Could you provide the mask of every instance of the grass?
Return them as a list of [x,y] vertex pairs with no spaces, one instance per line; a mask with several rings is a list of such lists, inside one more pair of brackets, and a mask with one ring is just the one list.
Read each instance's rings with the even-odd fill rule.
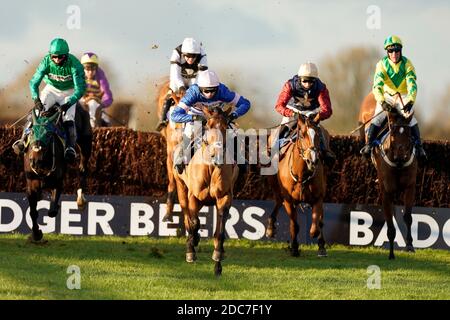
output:
[[[240,240],[227,240],[225,244],[226,258],[223,264],[223,274],[219,279],[213,275],[212,242],[202,239],[200,243],[197,262],[189,265],[184,261],[185,240],[177,238],[160,239],[141,237],[78,237],[48,234],[44,236],[49,242],[44,245],[35,245],[27,242],[25,235],[3,233],[0,237],[0,299],[7,299],[311,299],[450,299],[450,251],[428,249],[419,250],[414,254],[398,251],[394,262],[387,259],[388,253],[385,249],[348,247],[337,245],[328,248],[328,258],[317,258],[317,246],[302,246],[300,258],[289,257],[286,243]],[[66,283],[69,276],[66,269],[71,265],[77,265],[81,271],[81,290],[67,290]],[[369,276],[367,269],[372,264],[381,268],[381,289],[368,289],[366,284]]]

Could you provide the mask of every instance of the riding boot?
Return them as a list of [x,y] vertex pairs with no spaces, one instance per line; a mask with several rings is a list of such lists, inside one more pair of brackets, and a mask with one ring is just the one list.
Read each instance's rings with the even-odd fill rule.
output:
[[157,131],[161,131],[164,127],[166,127],[168,123],[167,114],[169,111],[174,102],[172,98],[170,97],[168,97],[165,101],[163,110],[161,115],[156,129]]
[[16,154],[19,155],[23,154],[25,150],[25,141],[28,134],[29,134],[32,123],[31,119],[28,119],[28,120],[25,125],[20,139],[15,142],[14,143],[12,146],[13,149]]
[[65,130],[66,136],[66,146],[64,154],[65,159],[68,163],[72,163],[75,161],[76,155],[75,147],[76,145],[76,130],[74,121],[66,121],[62,123]]
[[375,141],[378,134],[379,128],[379,127],[372,123],[373,124],[370,124],[368,131],[368,141],[366,145],[360,150],[360,152],[364,157],[369,158],[372,150],[375,145]]
[[411,132],[415,145],[416,150],[420,161],[425,161],[427,160],[427,156],[422,144],[418,124],[415,125],[411,127]]
[[320,128],[320,134],[319,136],[321,153],[322,153],[324,159],[323,159],[325,164],[331,167],[334,163],[336,159],[336,157],[334,153],[329,149],[328,149],[326,144],[325,141],[326,140],[322,128]]

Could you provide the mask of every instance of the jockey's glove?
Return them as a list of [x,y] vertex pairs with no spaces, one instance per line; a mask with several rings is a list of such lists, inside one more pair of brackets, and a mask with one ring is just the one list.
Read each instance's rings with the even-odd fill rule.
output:
[[202,124],[206,124],[207,120],[206,119],[203,115],[199,115],[195,114],[197,115],[192,115],[192,121],[202,121]]
[[411,101],[410,101],[405,105],[404,106],[404,111],[409,113],[410,112],[412,108],[414,103]]
[[234,122],[234,120],[238,118],[238,115],[234,112],[232,112],[228,117],[228,124],[229,124],[233,122]]
[[390,104],[385,101],[383,101],[381,105],[383,110],[389,112],[391,112],[393,108]]
[[67,112],[67,111],[71,106],[71,104],[70,103],[66,103],[62,105],[61,104],[60,108],[63,113]]
[[41,111],[45,108],[44,107],[40,99],[38,98],[34,100],[34,104],[36,109],[40,111]]

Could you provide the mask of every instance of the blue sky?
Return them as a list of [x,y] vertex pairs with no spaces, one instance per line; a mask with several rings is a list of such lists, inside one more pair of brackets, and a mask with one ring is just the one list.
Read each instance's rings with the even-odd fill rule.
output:
[[[191,36],[202,41],[207,52],[210,68],[229,72],[218,76],[224,79],[232,76],[254,88],[264,92],[264,97],[273,105],[284,81],[296,73],[299,65],[306,60],[317,61],[346,47],[362,45],[382,47],[383,40],[389,35],[398,34],[405,43],[404,55],[411,59],[417,70],[419,87],[418,102],[423,106],[433,104],[435,98],[442,96],[450,80],[450,61],[447,56],[450,51],[450,5],[448,1],[317,1],[275,0],[211,1],[198,0],[140,1],[136,0],[120,1],[33,1],[15,0],[2,5],[0,17],[0,86],[5,86],[28,66],[25,61],[33,61],[46,53],[50,41],[57,36],[66,38],[73,52],[77,54],[86,51],[94,51],[108,63],[117,81],[112,85],[122,95],[141,98],[148,89],[148,81],[168,74],[168,60],[172,50],[184,37]],[[69,5],[78,5],[81,11],[81,30],[70,30],[65,26],[69,15],[66,11]],[[380,7],[381,29],[368,29],[366,23],[369,15],[366,11],[370,4]]]

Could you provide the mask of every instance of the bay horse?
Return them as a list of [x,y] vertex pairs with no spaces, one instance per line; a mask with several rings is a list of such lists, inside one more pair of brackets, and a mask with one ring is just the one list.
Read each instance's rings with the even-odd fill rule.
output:
[[[413,114],[406,114],[401,110],[394,108],[388,113],[387,122],[388,132],[386,136],[382,138],[380,144],[372,150],[372,161],[376,169],[381,196],[384,216],[388,227],[387,234],[389,241],[389,259],[395,259],[394,250],[394,242],[396,235],[396,230],[393,221],[395,215],[394,204],[398,195],[403,194],[404,213],[403,218],[407,228],[406,247],[406,251],[411,252],[415,251],[413,246],[411,233],[412,217],[412,208],[414,203],[416,188],[416,180],[418,164],[415,152],[414,144],[409,123]],[[375,110],[376,103],[375,99],[366,99],[369,103],[361,107],[361,119],[363,123],[367,121],[373,115],[366,110]],[[365,116],[363,113],[362,109],[366,109]]]
[[[48,110],[41,112],[39,118],[36,114],[34,107],[31,113],[32,124],[30,136],[28,136],[27,147],[24,157],[24,169],[27,182],[26,185],[26,192],[30,210],[30,215],[32,222],[32,234],[30,238],[32,242],[38,242],[42,240],[43,234],[37,222],[38,217],[37,202],[42,199],[42,192],[45,190],[51,190],[51,196],[50,207],[48,213],[49,217],[56,217],[59,210],[59,201],[63,188],[63,183],[67,167],[64,157],[64,146],[61,122],[62,120],[62,112],[56,104]],[[87,163],[90,155],[91,141],[81,135],[82,139],[78,143],[78,147],[80,151],[80,182],[81,186],[77,191],[77,206],[81,210],[86,206],[86,200],[83,191],[86,187]]]
[[[174,171],[173,156],[176,146],[181,142],[182,136],[182,125],[169,121],[168,125],[160,131],[166,140],[166,150],[167,156],[166,163],[166,167],[168,178],[167,196],[166,205],[166,213],[163,218],[163,222],[172,221],[173,209],[177,194],[175,177],[174,176]],[[159,118],[164,109],[164,106],[170,82],[168,80],[164,82],[159,91],[157,102],[157,112]],[[182,97],[182,95],[171,92],[171,98],[174,102],[174,107],[178,104]],[[179,224],[182,224],[181,220]]]
[[200,225],[198,213],[204,205],[215,205],[217,210],[214,238],[214,251],[211,259],[215,261],[214,272],[217,277],[223,272],[221,262],[224,258],[225,222],[228,217],[233,197],[233,189],[239,173],[239,167],[232,161],[226,161],[231,158],[226,154],[226,132],[228,125],[228,117],[231,107],[225,111],[216,107],[211,110],[206,107],[202,107],[203,112],[207,120],[201,146],[194,154],[190,162],[181,175],[174,171],[177,185],[178,199],[183,210],[185,227],[188,232],[186,252],[186,260],[189,264],[197,259],[195,248],[198,244],[200,239],[199,231]]
[[318,238],[318,256],[321,257],[327,256],[323,231],[324,223],[324,217],[323,202],[326,191],[326,181],[323,163],[319,156],[320,145],[319,136],[321,128],[313,121],[320,109],[308,110],[301,110],[292,106],[287,106],[297,114],[296,139],[287,145],[284,154],[279,161],[277,174],[269,177],[269,181],[273,189],[275,198],[275,206],[268,220],[266,232],[266,236],[274,238],[276,229],[275,225],[279,209],[283,205],[290,219],[290,254],[295,257],[300,255],[297,237],[299,230],[299,226],[297,220],[297,207],[303,203],[308,203],[312,208],[312,224],[309,233],[311,238]]

